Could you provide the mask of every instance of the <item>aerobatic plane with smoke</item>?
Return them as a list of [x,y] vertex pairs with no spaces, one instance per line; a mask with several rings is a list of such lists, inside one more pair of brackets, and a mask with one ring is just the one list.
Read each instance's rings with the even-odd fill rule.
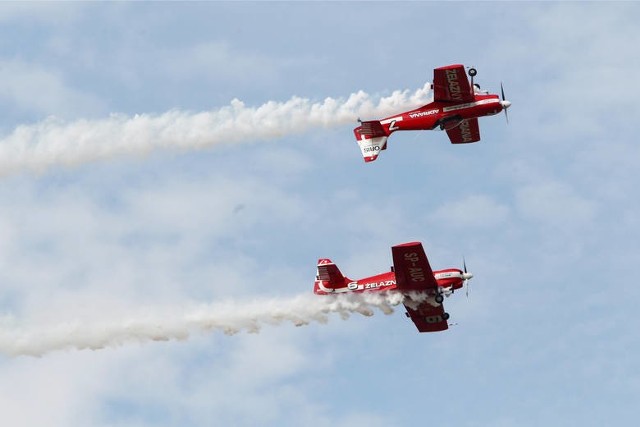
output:
[[467,79],[464,66],[458,63],[434,69],[434,78],[431,86],[433,90],[433,102],[419,108],[385,118],[381,120],[360,121],[361,125],[354,129],[354,134],[366,163],[377,159],[381,151],[386,149],[389,136],[395,131],[410,130],[445,130],[452,144],[472,143],[480,140],[478,118],[497,114],[504,110],[508,122],[507,110],[512,104],[505,99],[504,90],[501,83],[501,97],[481,90],[479,85],[474,83],[473,79],[477,72],[475,68],[469,68],[468,72],[472,82]]
[[450,296],[454,291],[463,287],[473,275],[468,272],[464,262],[463,270],[452,268],[436,271],[432,271],[421,242],[409,242],[392,247],[393,264],[391,271],[357,280],[353,280],[343,275],[336,265],[329,259],[318,259],[317,273],[314,285],[314,294],[321,295],[392,291],[401,292],[404,296],[403,303],[406,309],[406,314],[415,324],[419,332],[434,332],[448,329],[449,314],[444,311],[443,302],[445,296]]

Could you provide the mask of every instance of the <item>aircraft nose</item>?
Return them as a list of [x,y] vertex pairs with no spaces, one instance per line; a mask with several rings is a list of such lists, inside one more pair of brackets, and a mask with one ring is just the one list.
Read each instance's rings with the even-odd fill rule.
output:
[[472,278],[473,278],[473,274],[468,272],[464,272],[466,273],[463,273],[462,277],[464,280],[468,280]]
[[504,101],[501,101],[502,108],[506,110],[507,109],[511,106],[511,102],[506,100],[502,100]]

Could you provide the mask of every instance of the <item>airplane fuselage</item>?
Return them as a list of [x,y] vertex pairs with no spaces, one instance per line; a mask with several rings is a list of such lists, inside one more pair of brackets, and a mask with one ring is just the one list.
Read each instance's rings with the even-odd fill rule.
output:
[[432,130],[437,128],[448,129],[459,125],[462,120],[494,115],[499,113],[504,109],[498,95],[488,94],[476,94],[473,102],[454,104],[450,102],[433,102],[414,110],[413,110],[379,120],[389,135],[394,131],[403,130]]
[[[316,294],[336,294],[348,292],[385,291],[390,291],[397,290],[396,277],[393,271],[383,273],[354,281],[345,280],[343,287],[331,288],[324,286],[322,281],[317,281],[317,287],[315,291]],[[434,277],[438,285],[438,292],[445,294],[450,293],[462,287],[464,283],[464,274],[462,270],[452,268],[442,270],[434,271]]]

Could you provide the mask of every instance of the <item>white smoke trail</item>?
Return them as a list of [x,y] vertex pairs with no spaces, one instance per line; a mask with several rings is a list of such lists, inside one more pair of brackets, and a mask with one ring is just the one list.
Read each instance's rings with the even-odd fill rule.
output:
[[[343,320],[355,312],[365,316],[372,316],[376,308],[386,314],[392,314],[394,306],[403,302],[405,295],[395,292],[382,293],[368,293],[332,296],[303,295],[289,299],[258,300],[248,303],[233,303],[204,305],[175,314],[163,312],[141,315],[116,321],[62,323],[54,326],[42,327],[18,328],[7,325],[0,326],[0,352],[9,356],[29,355],[39,356],[52,351],[66,349],[98,349],[117,346],[130,342],[181,340],[187,339],[192,333],[217,330],[229,335],[244,331],[255,333],[264,325],[277,325],[287,321],[299,327],[313,322],[326,323],[331,313],[337,313]],[[411,301],[425,300],[423,295],[411,295]]]
[[[126,154],[141,155],[160,148],[199,149],[223,143],[234,143],[275,138],[304,132],[319,127],[331,127],[354,123],[357,117],[379,117],[395,113],[399,110],[417,107],[428,101],[429,84],[413,93],[406,91],[395,91],[390,96],[377,99],[361,91],[351,95],[346,99],[327,98],[321,103],[312,103],[309,99],[294,97],[285,102],[268,102],[258,107],[248,107],[235,98],[230,105],[216,110],[196,113],[180,111],[171,111],[158,115],[141,114],[131,117],[124,115],[112,115],[108,118],[95,120],[80,120],[66,123],[51,117],[39,123],[18,126],[12,133],[0,140],[0,176],[27,171],[41,172],[54,165],[75,165]],[[345,135],[345,140],[350,140],[352,135]]]

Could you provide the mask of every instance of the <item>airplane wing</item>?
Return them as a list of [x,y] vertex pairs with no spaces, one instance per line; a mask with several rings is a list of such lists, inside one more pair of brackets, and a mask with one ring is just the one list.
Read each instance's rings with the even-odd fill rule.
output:
[[396,283],[399,290],[404,292],[417,291],[428,291],[437,289],[437,284],[422,245],[420,242],[411,242],[398,245],[392,247],[392,254],[396,279]]
[[472,102],[475,98],[468,79],[465,72],[464,66],[459,64],[435,68],[434,73],[433,87],[434,95],[434,101],[455,102]]
[[458,126],[453,128],[446,131],[450,140],[454,144],[467,143],[471,143],[476,142],[480,140],[480,136],[478,120],[475,118],[463,120]]
[[[397,287],[400,291],[407,292],[413,291],[418,292],[428,292],[437,290],[437,284],[423,248],[419,241],[392,246],[392,254]],[[407,313],[420,332],[434,332],[448,329],[447,317],[442,304],[435,306],[428,301],[423,301],[417,305],[406,303]]]
[[419,332],[433,332],[442,331],[448,329],[447,315],[445,313],[443,305],[441,304],[435,307],[425,300],[416,307],[412,308],[406,304],[407,314],[415,324]]

